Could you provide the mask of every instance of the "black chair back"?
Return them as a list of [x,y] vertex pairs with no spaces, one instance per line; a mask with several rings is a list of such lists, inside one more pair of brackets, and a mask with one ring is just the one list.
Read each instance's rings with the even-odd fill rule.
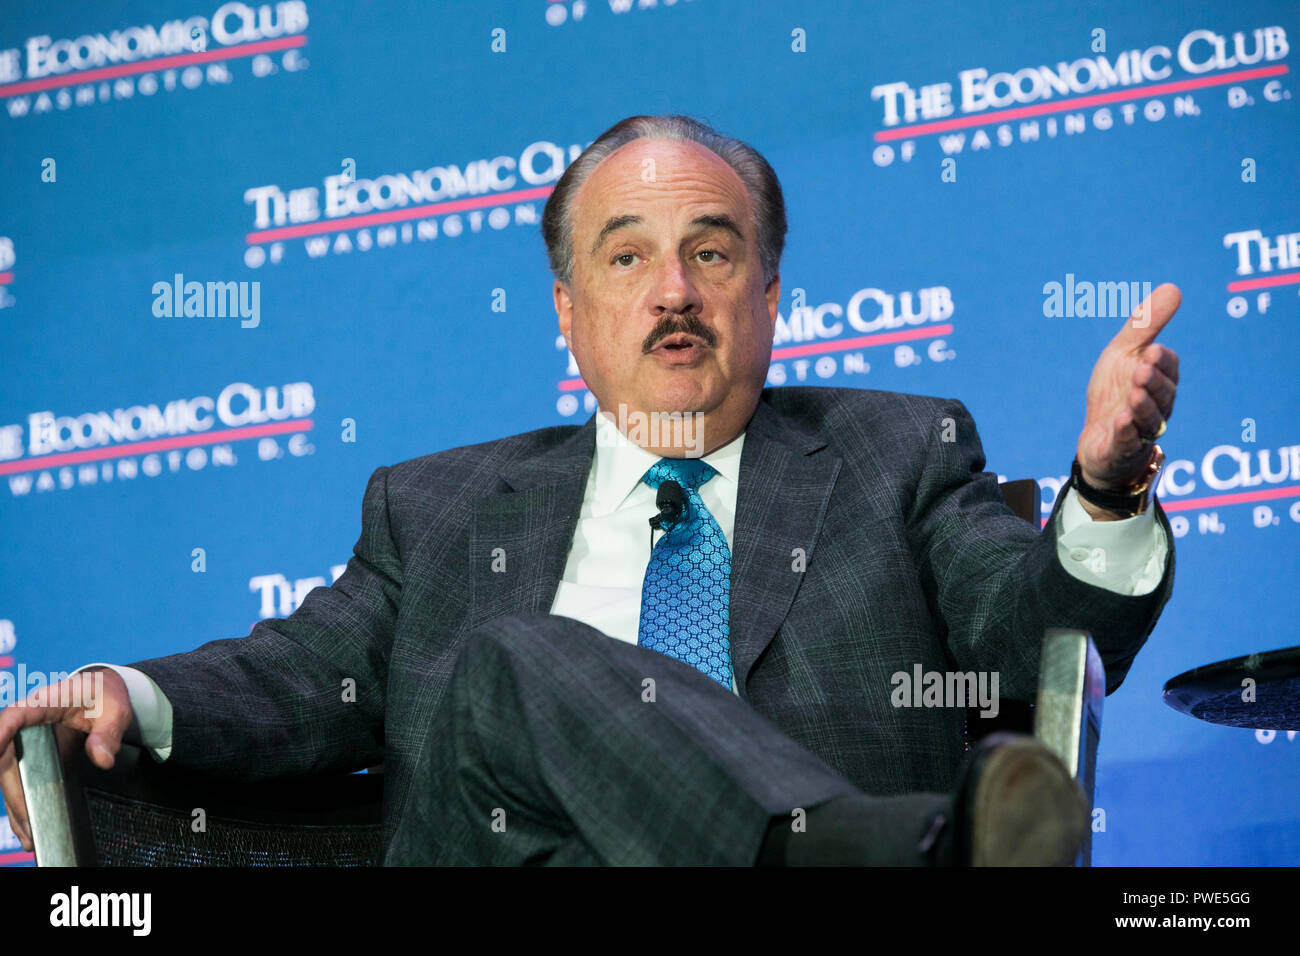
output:
[[169,768],[136,747],[124,743],[111,770],[97,768],[84,753],[84,733],[44,724],[19,731],[19,759],[38,865],[115,866],[359,866],[381,865],[382,774],[341,774],[243,783]]

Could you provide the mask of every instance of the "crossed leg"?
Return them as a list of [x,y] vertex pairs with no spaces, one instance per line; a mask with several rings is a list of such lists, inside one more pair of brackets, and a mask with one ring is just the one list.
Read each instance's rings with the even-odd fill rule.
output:
[[872,864],[918,864],[916,845],[927,820],[948,798],[935,794],[870,798],[731,692],[686,663],[610,637],[579,621],[540,613],[497,618],[478,628],[465,642],[445,697],[435,714],[407,804],[385,859],[389,865],[467,864],[754,865],[768,829],[798,808],[808,809],[850,795],[871,803]]

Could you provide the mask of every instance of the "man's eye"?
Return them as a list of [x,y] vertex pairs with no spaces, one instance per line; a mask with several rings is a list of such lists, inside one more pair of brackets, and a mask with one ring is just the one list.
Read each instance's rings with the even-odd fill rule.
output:
[[[721,258],[721,253],[715,250],[702,250],[696,255],[708,255]],[[705,260],[710,263],[718,261],[720,260],[716,257],[715,259]]]

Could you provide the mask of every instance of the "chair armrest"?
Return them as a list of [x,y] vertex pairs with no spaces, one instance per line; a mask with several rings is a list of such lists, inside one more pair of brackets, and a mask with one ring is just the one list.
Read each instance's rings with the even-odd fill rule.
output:
[[64,758],[60,753],[54,725],[45,724],[22,728],[16,737],[16,748],[21,784],[38,866],[75,866],[88,862],[83,855],[84,848],[74,827],[68,791],[63,770]]
[[[1034,717],[1034,733],[1038,740],[1055,753],[1078,782],[1090,809],[1093,805],[1096,763],[1105,690],[1105,672],[1098,652],[1089,634],[1082,630],[1050,629],[1045,636],[1041,655],[1039,685]],[[1090,865],[1091,830],[1082,851],[1082,865]]]

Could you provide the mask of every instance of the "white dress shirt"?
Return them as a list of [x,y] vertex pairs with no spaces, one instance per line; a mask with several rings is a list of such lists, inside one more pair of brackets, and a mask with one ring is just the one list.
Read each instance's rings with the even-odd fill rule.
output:
[[[568,559],[550,613],[580,620],[613,637],[635,645],[638,640],[642,583],[649,563],[652,539],[648,518],[658,513],[655,490],[641,480],[646,471],[662,459],[628,440],[612,421],[603,414],[597,414],[597,446]],[[702,459],[718,472],[697,489],[703,503],[721,527],[729,548],[734,550],[735,505],[745,433]]]
[[[597,444],[566,565],[550,613],[583,621],[614,639],[638,643],[641,589],[652,546],[648,518],[656,513],[656,492],[640,479],[660,458],[629,441],[605,414],[596,414]],[[1096,521],[1084,510],[1071,486],[1059,512],[1056,530],[1058,559],[1074,578],[1125,596],[1150,594],[1162,579],[1169,545],[1151,507],[1135,517],[1111,521]],[[172,706],[153,680],[131,667],[93,663],[77,670],[108,666],[123,677],[140,730],[140,743],[162,761],[170,755],[172,740]],[[699,495],[720,526],[730,548],[734,549],[734,523],[744,433],[703,459],[719,473],[700,486]]]

